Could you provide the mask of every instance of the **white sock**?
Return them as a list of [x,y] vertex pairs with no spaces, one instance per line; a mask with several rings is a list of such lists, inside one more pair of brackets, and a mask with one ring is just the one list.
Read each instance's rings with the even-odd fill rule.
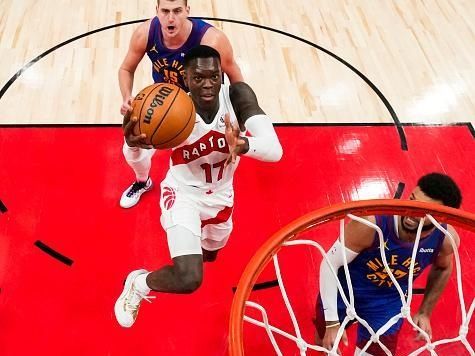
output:
[[148,286],[146,280],[147,275],[151,272],[147,273],[144,273],[137,276],[134,281],[134,285],[137,290],[142,294],[144,295],[148,295],[149,294],[151,290]]
[[151,167],[151,159],[154,154],[156,150],[154,149],[143,149],[135,147],[130,147],[124,142],[123,149],[123,153],[126,160],[129,165],[135,173],[136,179],[139,182],[143,182],[147,181]]

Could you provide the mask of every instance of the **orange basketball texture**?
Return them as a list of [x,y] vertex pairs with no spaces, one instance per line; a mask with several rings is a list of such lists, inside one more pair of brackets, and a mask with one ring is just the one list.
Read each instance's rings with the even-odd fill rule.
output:
[[132,104],[133,109],[131,117],[137,117],[138,121],[135,126],[134,130],[134,134],[139,135],[143,133],[147,136],[145,140],[147,144],[150,144],[159,149],[173,148],[185,141],[192,132],[195,122],[195,109],[191,97],[183,90],[177,86],[166,83],[159,83],[144,88],[135,98]]

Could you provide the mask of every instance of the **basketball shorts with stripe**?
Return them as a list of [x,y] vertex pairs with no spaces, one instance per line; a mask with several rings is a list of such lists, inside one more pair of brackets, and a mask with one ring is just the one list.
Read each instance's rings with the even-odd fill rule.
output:
[[[162,226],[167,233],[169,249],[172,257],[193,254],[202,254],[201,248],[211,251],[218,250],[225,246],[233,227],[232,217],[234,194],[232,186],[224,190],[213,192],[193,187],[180,185],[172,176],[168,175],[161,183],[161,192],[160,205],[162,213],[160,218]],[[192,233],[186,236],[173,234],[173,226],[181,226]]]

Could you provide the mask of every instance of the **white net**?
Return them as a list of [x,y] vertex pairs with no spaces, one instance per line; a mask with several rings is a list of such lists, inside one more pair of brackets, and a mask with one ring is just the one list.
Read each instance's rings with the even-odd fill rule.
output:
[[[338,284],[338,289],[346,308],[346,316],[340,326],[333,348],[329,350],[303,339],[300,327],[291,304],[282,278],[278,255],[277,253],[272,257],[279,287],[294,330],[294,335],[284,331],[272,325],[264,307],[257,303],[250,301],[246,301],[246,307],[257,310],[262,317],[261,321],[244,314],[244,320],[260,327],[264,328],[277,355],[284,355],[274,335],[277,334],[294,342],[298,348],[301,355],[307,355],[308,350],[320,351],[330,355],[338,355],[337,351],[346,327],[351,322],[355,320],[367,330],[371,337],[364,347],[356,352],[357,355],[370,355],[366,352],[372,343],[377,343],[387,355],[393,355],[380,339],[381,336],[402,318],[407,320],[424,338],[425,344],[410,352],[409,356],[418,355],[425,351],[437,356],[437,346],[454,343],[462,343],[469,355],[475,355],[473,348],[467,339],[469,325],[475,306],[475,299],[473,299],[467,312],[463,291],[462,274],[459,252],[454,238],[451,233],[440,224],[430,215],[425,215],[437,229],[444,233],[451,243],[455,258],[455,266],[456,282],[461,324],[458,330],[458,336],[450,338],[443,338],[439,340],[431,340],[430,336],[415,323],[411,316],[411,304],[413,297],[414,268],[423,226],[423,219],[420,220],[412,253],[411,264],[409,270],[407,295],[403,290],[394,275],[387,261],[383,233],[379,226],[363,218],[348,213],[347,217],[373,228],[379,236],[379,249],[384,269],[399,294],[402,306],[399,312],[393,316],[381,327],[377,330],[373,330],[366,320],[359,316],[356,311],[354,294],[347,261],[346,254],[342,253],[344,263],[343,267],[349,294],[349,298],[346,297],[336,271],[330,263],[322,246],[313,240],[295,240],[284,242],[283,246],[309,245],[315,247],[324,258]],[[340,242],[345,246],[345,220],[340,219]]]

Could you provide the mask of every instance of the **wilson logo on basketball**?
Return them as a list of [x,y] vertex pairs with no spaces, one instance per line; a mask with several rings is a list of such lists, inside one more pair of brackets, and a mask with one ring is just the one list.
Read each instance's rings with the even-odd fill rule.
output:
[[173,89],[169,87],[163,86],[158,91],[158,92],[153,99],[150,104],[150,106],[147,110],[146,114],[143,121],[147,124],[150,124],[151,121],[154,113],[154,109],[158,106],[164,105],[163,104],[165,99],[174,91]]
[[162,195],[164,207],[168,210],[172,208],[174,204],[176,197],[175,190],[169,187],[164,187]]
[[145,93],[140,93],[133,99],[136,101],[143,100],[145,96]]

